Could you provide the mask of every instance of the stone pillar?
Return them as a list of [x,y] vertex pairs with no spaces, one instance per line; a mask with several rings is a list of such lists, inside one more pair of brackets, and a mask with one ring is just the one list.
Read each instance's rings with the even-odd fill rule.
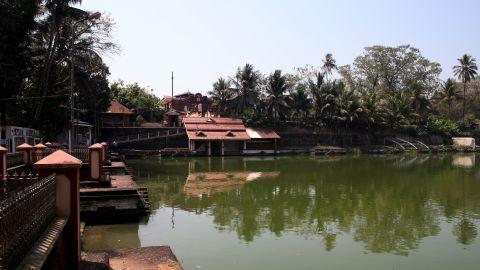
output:
[[222,139],[221,144],[221,155],[224,156],[224,142]]
[[7,153],[7,149],[1,146],[0,147],[0,180],[5,178],[7,174],[7,159],[6,155]]
[[42,159],[44,154],[44,152],[47,147],[47,146],[40,143],[33,146],[34,151],[33,152],[33,162],[36,162]]
[[96,180],[100,181],[102,174],[102,167],[103,169],[102,163],[103,147],[101,144],[97,143],[89,147],[89,176],[90,180]]
[[17,151],[23,152],[23,160],[26,165],[31,165],[33,164],[32,159],[33,146],[25,143],[18,146],[17,147]]
[[244,151],[247,150],[247,141],[243,141],[243,149]]
[[100,144],[101,144],[103,148],[102,153],[102,162],[105,163],[107,162],[108,146],[109,145],[105,142],[101,142]]
[[208,141],[207,146],[208,150],[207,148],[207,155],[210,156],[211,156],[211,141]]
[[63,232],[63,246],[56,248],[64,248],[59,253],[65,255],[70,269],[78,269],[80,260],[80,205],[79,207],[80,198],[79,189],[81,161],[61,150],[57,151],[35,163],[34,166],[38,171],[40,180],[54,173],[56,176],[56,207],[57,217],[69,218]]

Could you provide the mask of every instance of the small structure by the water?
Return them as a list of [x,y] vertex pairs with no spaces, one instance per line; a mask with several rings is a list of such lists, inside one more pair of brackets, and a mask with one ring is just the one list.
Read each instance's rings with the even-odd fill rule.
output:
[[267,153],[271,154],[277,152],[277,141],[281,138],[276,132],[271,129],[251,128],[247,128],[246,131],[249,136],[251,140],[247,142],[246,149],[242,152],[245,154],[254,154]]
[[199,154],[204,154],[209,156],[214,155],[218,155],[239,154],[246,149],[246,145],[250,138],[241,119],[216,117],[183,117],[183,123],[186,129],[189,142],[189,150],[194,151]]

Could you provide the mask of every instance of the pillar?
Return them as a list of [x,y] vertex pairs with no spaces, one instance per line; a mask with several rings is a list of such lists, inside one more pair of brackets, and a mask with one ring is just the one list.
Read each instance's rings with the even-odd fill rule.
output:
[[33,146],[33,162],[36,162],[42,159],[44,155],[44,152],[47,147],[46,145],[40,143]]
[[207,155],[210,156],[211,156],[211,141],[208,141],[207,146],[208,150],[207,148]]
[[17,151],[23,152],[23,160],[26,165],[32,165],[32,158],[33,146],[30,145],[26,143],[25,143],[18,146],[17,147]]
[[244,151],[247,150],[247,141],[243,141],[243,149]]
[[56,208],[57,216],[69,218],[63,232],[63,245],[56,248],[64,248],[59,253],[64,255],[67,262],[71,269],[78,269],[80,260],[80,208],[79,204],[80,200],[79,188],[80,176],[80,168],[83,162],[61,150],[57,151],[35,163],[34,166],[38,171],[39,179],[42,179],[54,173],[56,178]]
[[96,180],[100,181],[101,179],[103,166],[102,165],[103,161],[102,160],[103,147],[101,144],[97,143],[89,147],[89,176],[90,180]]
[[224,156],[224,142],[222,139],[221,144],[221,155]]
[[7,149],[1,146],[0,147],[0,180],[5,178],[7,174],[7,159],[6,155],[7,153]]
[[103,142],[99,144],[103,145],[102,146],[102,163],[106,163],[107,159],[107,145],[109,145],[105,142]]

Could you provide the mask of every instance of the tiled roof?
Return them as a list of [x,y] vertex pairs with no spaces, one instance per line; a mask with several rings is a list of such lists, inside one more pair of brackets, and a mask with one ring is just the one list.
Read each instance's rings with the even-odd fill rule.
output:
[[246,131],[249,136],[253,139],[280,139],[281,137],[274,131],[270,129],[248,128],[247,127]]
[[249,140],[250,138],[247,133],[244,125],[241,119],[230,118],[210,117],[184,117],[182,120],[184,124],[187,131],[188,138],[191,140],[218,140],[241,141]]
[[116,100],[112,100],[108,109],[105,113],[110,114],[134,114],[134,112],[130,109],[126,107],[120,103]]

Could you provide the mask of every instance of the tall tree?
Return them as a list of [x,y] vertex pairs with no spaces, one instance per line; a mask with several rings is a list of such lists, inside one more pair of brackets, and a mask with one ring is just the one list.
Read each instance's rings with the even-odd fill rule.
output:
[[0,94],[0,122],[1,128],[0,135],[0,146],[5,146],[6,132],[6,125],[7,99],[10,98],[19,91],[28,70],[30,50],[30,32],[35,28],[35,17],[39,9],[39,1],[29,0],[2,0],[0,3]]
[[288,86],[286,82],[285,76],[282,76],[281,70],[276,70],[273,74],[269,76],[268,81],[267,90],[267,95],[266,100],[269,113],[273,115],[274,121],[274,125],[276,125],[277,117],[284,118],[286,110],[290,107],[287,105],[285,93],[288,91]]
[[458,98],[459,94],[456,84],[456,83],[453,78],[449,78],[443,83],[441,88],[441,92],[439,92],[439,100],[447,103],[448,109],[447,116],[450,117],[451,115],[451,106],[453,101]]
[[221,77],[213,84],[213,90],[208,93],[211,97],[213,101],[213,103],[216,108],[216,113],[220,115],[224,115],[227,114],[229,104],[232,98],[232,92],[230,88],[230,82]]
[[465,54],[462,56],[463,57],[458,59],[459,63],[459,65],[454,66],[453,69],[455,76],[456,76],[462,81],[463,85],[463,104],[462,117],[462,121],[465,122],[466,99],[466,87],[467,83],[471,81],[477,74],[477,72],[478,68],[476,63],[476,59],[469,55]]
[[244,114],[245,110],[253,107],[258,96],[259,95],[258,88],[261,76],[259,72],[254,70],[253,66],[247,63],[243,68],[239,68],[234,78],[231,80],[234,86],[233,89],[233,96],[232,103],[237,114],[238,115]]
[[332,74],[332,71],[337,69],[336,61],[331,53],[329,53],[325,55],[325,59],[323,60],[323,64],[322,69],[326,77],[328,78],[328,76]]

